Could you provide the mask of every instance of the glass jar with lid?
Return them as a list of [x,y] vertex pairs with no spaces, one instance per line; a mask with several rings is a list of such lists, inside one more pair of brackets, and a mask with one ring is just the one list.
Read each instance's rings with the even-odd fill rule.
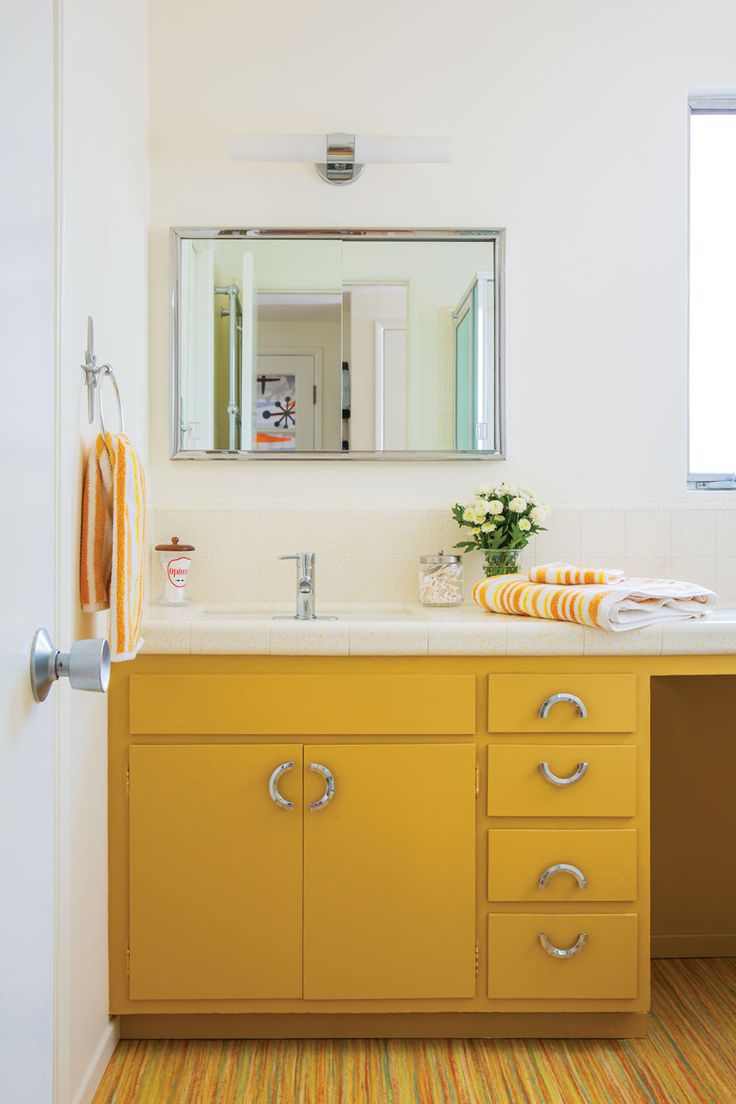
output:
[[446,554],[441,551],[437,554],[420,557],[419,578],[419,599],[422,605],[433,607],[445,607],[461,605],[464,596],[462,556],[453,554]]

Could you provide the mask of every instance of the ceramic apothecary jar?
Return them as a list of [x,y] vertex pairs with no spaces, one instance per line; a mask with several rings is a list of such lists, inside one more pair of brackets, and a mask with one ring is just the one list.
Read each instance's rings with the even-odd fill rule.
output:
[[155,547],[164,577],[163,588],[160,596],[157,600],[158,604],[167,605],[183,605],[191,601],[186,592],[188,577],[192,559],[192,554],[195,550],[194,546],[180,543],[179,537],[173,536],[170,544],[160,544]]

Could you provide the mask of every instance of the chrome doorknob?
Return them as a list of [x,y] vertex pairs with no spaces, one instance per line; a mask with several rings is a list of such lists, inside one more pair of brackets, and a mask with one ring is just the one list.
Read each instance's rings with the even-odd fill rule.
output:
[[48,631],[41,627],[34,635],[31,652],[30,667],[30,676],[33,695],[37,702],[45,701],[55,681],[63,677],[69,678],[71,686],[77,689],[104,693],[108,689],[110,677],[110,649],[107,639],[94,639],[75,641],[68,653],[63,653],[55,647]]

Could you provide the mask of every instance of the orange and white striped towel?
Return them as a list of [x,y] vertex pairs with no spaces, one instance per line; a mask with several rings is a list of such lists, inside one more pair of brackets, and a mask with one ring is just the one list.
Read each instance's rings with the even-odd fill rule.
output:
[[643,627],[661,621],[700,618],[715,606],[717,599],[714,592],[698,585],[673,580],[626,578],[611,585],[555,585],[530,582],[527,576],[518,574],[487,578],[475,584],[473,591],[473,602],[489,612],[519,615],[565,621],[616,632]]
[[80,567],[80,587],[82,608],[88,613],[110,608],[110,637],[111,659],[117,661],[134,659],[142,644],[143,574],[145,539],[145,478],[140,460],[126,435],[108,433],[105,439],[99,434],[90,452],[84,483],[82,510]]
[[624,573],[620,570],[581,567],[562,562],[554,562],[548,564],[536,566],[529,571],[528,577],[531,582],[561,585],[586,585],[620,583],[624,577]]

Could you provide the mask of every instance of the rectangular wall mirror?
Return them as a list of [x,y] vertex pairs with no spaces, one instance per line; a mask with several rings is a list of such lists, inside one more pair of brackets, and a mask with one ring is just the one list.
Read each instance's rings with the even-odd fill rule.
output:
[[222,230],[172,229],[172,371],[171,456],[176,459],[219,458],[258,459],[399,459],[504,458],[503,230]]

